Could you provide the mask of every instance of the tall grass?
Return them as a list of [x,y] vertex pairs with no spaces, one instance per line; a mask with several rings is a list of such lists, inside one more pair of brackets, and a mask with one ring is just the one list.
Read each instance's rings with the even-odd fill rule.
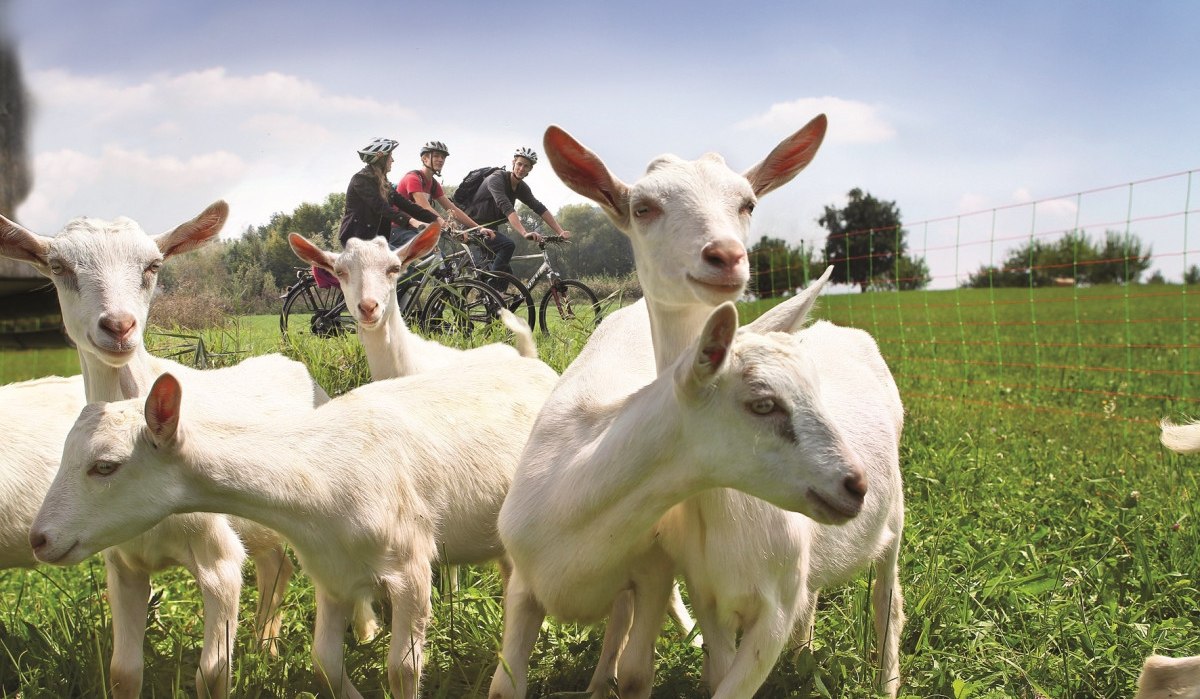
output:
[[[1196,500],[1200,463],[1168,453],[1157,444],[1156,418],[1188,414],[1196,403],[1186,368],[1196,366],[1184,319],[1198,315],[1188,294],[1149,296],[1132,289],[1099,288],[1082,290],[915,292],[824,297],[816,315],[869,329],[878,339],[900,385],[908,415],[901,448],[908,507],[901,566],[908,622],[902,637],[902,694],[915,697],[1131,697],[1136,673],[1145,654],[1200,654],[1200,546]],[[79,567],[0,572],[0,697],[103,696],[110,642],[101,563],[94,558]],[[869,619],[868,574],[848,585],[822,593],[812,649],[789,648],[757,697],[871,697],[873,636]],[[499,579],[493,567],[467,570],[459,594],[436,595],[423,693],[430,697],[484,697],[495,663],[502,620]],[[198,652],[200,602],[189,575],[173,572],[156,576],[147,650],[146,697],[189,696]],[[253,650],[250,623],[240,625],[234,672],[238,697],[293,697],[316,691],[309,660],[314,596],[300,574],[287,595],[281,655],[272,659]],[[284,351],[308,364],[319,382],[334,396],[367,380],[369,372],[355,337],[279,343],[274,317],[254,317],[213,333],[205,342],[218,353]],[[601,630],[551,621],[544,628],[532,658],[531,697],[582,690],[599,654]],[[655,697],[705,696],[699,673],[703,654],[666,632],[657,645]],[[347,662],[367,697],[385,697],[387,635],[359,646],[347,635]],[[538,339],[542,356],[561,372],[587,339],[579,334]],[[253,594],[246,594],[241,616],[253,617]],[[743,320],[758,314],[765,304],[743,307]]]

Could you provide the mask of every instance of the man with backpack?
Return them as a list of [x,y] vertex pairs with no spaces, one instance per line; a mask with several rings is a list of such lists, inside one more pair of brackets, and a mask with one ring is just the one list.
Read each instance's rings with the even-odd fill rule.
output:
[[[546,206],[536,199],[525,180],[539,157],[531,148],[521,147],[514,152],[511,173],[499,167],[479,169],[469,173],[455,193],[454,199],[472,219],[497,228],[495,237],[484,245],[495,255],[490,270],[512,274],[510,262],[515,250],[515,242],[498,230],[505,223],[522,236],[534,242],[541,242],[542,236],[526,229],[515,210],[515,200],[524,203],[545,221],[548,226],[563,238],[570,238],[570,232],[563,229]],[[493,282],[502,293],[509,283],[502,278]]]
[[[449,215],[468,228],[479,228],[484,237],[490,239],[495,235],[493,229],[481,227],[461,210],[445,193],[441,185],[434,177],[440,176],[448,155],[448,149],[442,141],[428,141],[420,150],[421,169],[412,170],[405,174],[395,188],[402,197],[438,216],[431,202],[437,201]],[[411,240],[418,232],[416,228],[402,227],[394,227],[390,239],[391,246],[397,247]],[[446,222],[439,215],[436,220],[444,227]]]

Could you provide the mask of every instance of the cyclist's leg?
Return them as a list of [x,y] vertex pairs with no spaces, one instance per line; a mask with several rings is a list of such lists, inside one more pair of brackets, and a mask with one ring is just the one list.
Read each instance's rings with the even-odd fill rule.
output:
[[415,237],[419,233],[418,229],[393,226],[390,231],[388,238],[389,248],[393,250],[397,249]]
[[[497,230],[493,239],[484,242],[485,246],[495,255],[490,268],[491,270],[512,274],[511,260],[515,251],[515,242],[503,233]],[[498,292],[502,293],[506,291],[509,283],[505,277],[498,277],[488,281]]]

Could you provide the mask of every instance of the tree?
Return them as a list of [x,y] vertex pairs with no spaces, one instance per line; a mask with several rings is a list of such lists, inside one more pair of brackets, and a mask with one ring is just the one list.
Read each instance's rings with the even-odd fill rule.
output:
[[1105,234],[1104,245],[1099,248],[1096,261],[1090,266],[1087,274],[1089,282],[1094,284],[1109,283],[1123,284],[1128,283],[1137,283],[1140,277],[1150,266],[1151,249],[1147,248],[1143,254],[1143,242],[1134,234],[1108,230]]
[[997,287],[1038,287],[1049,286],[1064,278],[1070,279],[1079,284],[1095,284],[1136,282],[1151,264],[1149,248],[1143,253],[1143,242],[1135,234],[1106,231],[1103,245],[1097,245],[1083,230],[1073,230],[1054,241],[1032,240],[1010,251],[1001,267],[984,266],[970,276],[963,286],[978,288]]
[[599,207],[587,204],[577,204],[561,207],[555,217],[563,228],[572,233],[571,244],[562,247],[554,259],[556,264],[561,260],[563,275],[572,277],[595,276],[624,276],[632,272],[634,268],[632,248],[628,238],[615,227]]
[[1200,284],[1200,266],[1192,265],[1185,270],[1183,280],[1185,284],[1189,285]]
[[[895,202],[879,200],[858,188],[848,191],[848,203],[842,210],[828,204],[817,222],[829,232],[825,246],[825,259],[835,267],[830,281],[835,283],[858,284],[864,292],[878,279],[886,286],[886,278],[901,279],[905,276],[898,272],[898,262],[907,250],[906,232],[901,225],[901,214]],[[912,258],[909,265],[924,265],[924,259]]]
[[811,279],[819,277],[826,266],[816,259],[816,251],[802,241],[795,247],[789,246],[784,240],[764,235],[748,252],[751,275],[749,290],[764,298],[775,297],[792,291],[807,284]]

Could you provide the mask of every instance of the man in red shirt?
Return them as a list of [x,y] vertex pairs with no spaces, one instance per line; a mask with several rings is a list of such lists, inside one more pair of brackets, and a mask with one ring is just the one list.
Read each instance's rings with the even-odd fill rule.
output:
[[[478,224],[458,207],[445,193],[441,185],[434,177],[440,175],[449,154],[446,145],[439,141],[429,141],[420,150],[421,169],[409,171],[398,183],[396,189],[401,196],[437,215],[432,202],[437,201],[449,215],[468,228],[479,228]],[[391,240],[393,246],[398,246],[415,237],[417,229],[397,228],[392,231]],[[489,240],[495,235],[491,228],[481,228],[480,232]],[[444,226],[446,222],[439,214],[437,221]]]

